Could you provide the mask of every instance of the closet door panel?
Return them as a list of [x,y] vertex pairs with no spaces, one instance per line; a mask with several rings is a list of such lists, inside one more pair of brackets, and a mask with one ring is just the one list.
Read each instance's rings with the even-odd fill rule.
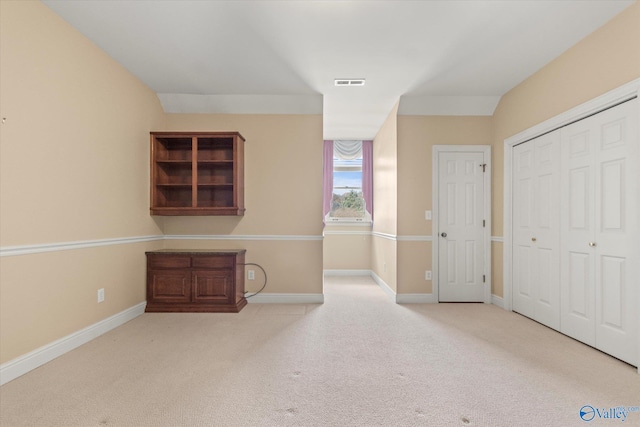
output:
[[638,240],[638,184],[640,180],[638,169],[637,102],[627,102],[587,119],[593,121],[600,138],[594,160],[597,171],[595,199],[597,227],[593,241],[597,258],[595,298],[596,302],[596,347],[629,363],[638,364],[638,323],[637,312],[640,254],[640,244]]
[[557,281],[552,277],[552,273],[554,264],[552,249],[537,249],[537,255],[538,277],[537,286],[536,303],[542,306],[538,308],[544,309],[553,307],[556,299],[556,290],[553,285]]
[[533,177],[534,143],[526,143],[515,147],[513,152],[514,160],[514,180],[513,203],[514,208],[513,223],[514,244],[513,255],[513,275],[514,281],[513,310],[528,317],[534,317],[534,305],[532,293],[532,287],[535,280],[536,267],[534,243],[532,239],[534,232],[533,228],[534,186]]
[[534,187],[535,191],[533,213],[534,213],[535,259],[534,314],[534,320],[556,329],[560,329],[560,289],[559,236],[560,214],[559,210],[560,172],[560,132],[556,131],[538,138],[534,141]]
[[624,303],[625,297],[625,277],[626,259],[607,256],[602,256],[600,259],[600,269],[602,273],[602,283],[605,285],[600,287],[600,293],[596,298],[599,302],[599,315],[600,323],[608,328],[612,328],[623,333],[626,325],[624,321],[626,312]]
[[595,169],[593,158],[597,136],[597,130],[590,121],[585,119],[563,128],[561,134],[562,181],[561,214],[561,284],[561,331],[566,334],[595,347],[595,252],[589,244],[592,240],[595,233]]
[[590,191],[592,184],[592,166],[578,166],[571,169],[568,174],[568,201],[569,205],[568,209],[569,217],[568,226],[572,233],[576,234],[581,232],[588,236],[592,231],[592,215],[593,209],[589,206],[593,203]]
[[559,130],[520,145],[514,148],[514,190],[513,194],[514,218],[513,222],[514,248],[513,254],[514,262],[514,287],[513,304],[514,310],[539,322],[556,329],[560,328],[559,240]]
[[590,345],[595,345],[595,334],[594,279],[593,256],[585,252],[570,251],[564,260],[563,271],[562,306],[561,331],[566,334]]

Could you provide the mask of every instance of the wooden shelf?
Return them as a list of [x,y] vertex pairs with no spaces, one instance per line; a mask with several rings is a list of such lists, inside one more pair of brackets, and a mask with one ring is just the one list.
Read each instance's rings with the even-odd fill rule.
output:
[[192,166],[192,162],[191,161],[177,160],[157,160],[156,162],[161,165],[176,166],[186,166],[190,167]]
[[151,215],[244,215],[244,139],[238,132],[151,132]]

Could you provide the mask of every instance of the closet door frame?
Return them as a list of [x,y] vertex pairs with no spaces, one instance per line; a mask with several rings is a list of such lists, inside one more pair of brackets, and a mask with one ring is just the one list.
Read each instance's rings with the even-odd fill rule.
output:
[[[513,280],[512,257],[513,242],[512,223],[513,200],[512,196],[513,192],[512,184],[513,174],[513,147],[564,126],[592,115],[623,102],[635,98],[632,102],[640,103],[640,78],[639,78],[595,98],[504,140],[504,185],[503,266],[503,287],[504,309],[512,311]],[[639,327],[638,345],[640,348],[640,316],[638,317]],[[638,306],[640,306],[640,292],[637,292]],[[640,166],[640,153],[635,160]],[[640,375],[640,359],[638,363],[638,372]],[[640,200],[640,187],[637,196]],[[640,112],[637,120],[640,124]],[[637,237],[640,242],[640,236]]]

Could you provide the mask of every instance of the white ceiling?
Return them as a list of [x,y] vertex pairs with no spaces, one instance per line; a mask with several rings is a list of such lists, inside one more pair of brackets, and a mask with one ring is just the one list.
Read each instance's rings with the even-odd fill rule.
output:
[[[499,0],[363,1],[323,1],[301,0],[280,1],[96,0],[89,1],[44,0],[45,4],[157,92],[166,112],[243,113],[324,113],[324,139],[373,139],[394,104],[402,97],[399,114],[490,115],[502,95],[634,2],[630,0]],[[367,78],[365,87],[334,87],[334,78]]]

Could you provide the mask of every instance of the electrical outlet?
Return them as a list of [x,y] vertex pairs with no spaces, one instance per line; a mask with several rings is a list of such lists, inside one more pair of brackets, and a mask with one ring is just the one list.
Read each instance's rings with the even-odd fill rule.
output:
[[425,219],[428,220],[432,220],[432,211],[430,210],[426,210],[425,213]]
[[426,271],[425,272],[425,280],[432,280],[432,272],[428,270]]
[[104,302],[105,297],[104,288],[102,288],[97,291],[97,302],[100,303]]
[[247,279],[250,280],[255,280],[255,270],[248,270],[247,275]]

